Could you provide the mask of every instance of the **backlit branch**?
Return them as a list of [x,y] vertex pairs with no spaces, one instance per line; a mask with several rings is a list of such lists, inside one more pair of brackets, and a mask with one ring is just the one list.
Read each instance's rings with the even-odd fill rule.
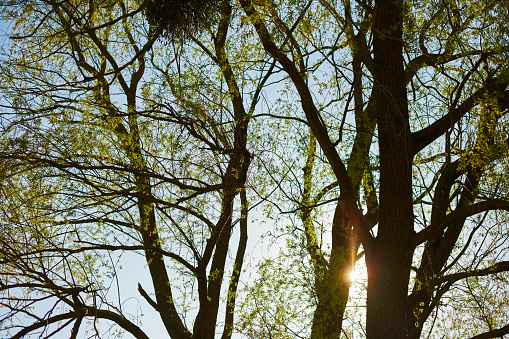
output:
[[502,210],[509,211],[509,201],[497,199],[492,199],[470,205],[453,211],[435,223],[433,223],[428,227],[417,233],[415,239],[415,245],[420,244],[439,234],[449,226],[458,220],[463,220],[476,214],[487,211],[494,210]]

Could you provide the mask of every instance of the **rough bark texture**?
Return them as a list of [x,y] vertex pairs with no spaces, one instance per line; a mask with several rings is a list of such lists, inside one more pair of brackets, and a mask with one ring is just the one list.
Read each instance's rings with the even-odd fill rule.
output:
[[378,123],[380,162],[380,189],[379,196],[380,206],[378,232],[375,245],[366,249],[366,261],[368,272],[367,311],[367,338],[407,338],[406,306],[407,294],[412,256],[413,222],[412,179],[412,165],[413,153],[409,120],[403,60],[402,29],[402,16],[400,4],[392,0],[378,0],[375,9],[374,34],[374,99]]

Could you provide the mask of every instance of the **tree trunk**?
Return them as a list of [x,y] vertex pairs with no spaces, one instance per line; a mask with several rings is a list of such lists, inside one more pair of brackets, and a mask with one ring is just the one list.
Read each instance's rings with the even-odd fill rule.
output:
[[380,186],[379,199],[380,203],[378,232],[375,244],[366,250],[366,261],[368,272],[367,311],[367,338],[406,338],[408,333],[407,327],[407,301],[408,287],[413,250],[412,242],[414,233],[413,227],[412,168],[413,150],[410,131],[403,59],[402,32],[402,16],[400,4],[391,0],[378,0],[375,9],[374,34],[374,96],[378,121],[380,164]]
[[325,339],[340,338],[344,314],[348,300],[350,285],[351,285],[350,274],[355,264],[358,247],[358,242],[351,228],[347,221],[348,219],[343,207],[344,203],[340,200],[337,205],[333,222],[332,235],[332,250],[328,269],[324,270],[322,278],[316,281],[316,291],[318,302],[313,319],[311,339]]

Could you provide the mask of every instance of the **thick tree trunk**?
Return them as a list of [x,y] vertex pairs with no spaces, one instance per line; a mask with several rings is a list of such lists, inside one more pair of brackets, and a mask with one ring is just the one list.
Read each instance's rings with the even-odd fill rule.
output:
[[380,0],[376,2],[374,29],[374,96],[378,120],[380,163],[380,186],[379,199],[380,203],[378,233],[374,246],[366,249],[366,260],[368,272],[367,311],[367,338],[406,338],[408,333],[407,324],[407,301],[409,277],[413,250],[412,240],[413,236],[412,173],[413,153],[409,121],[403,60],[402,31],[402,17],[400,4],[392,0]]
[[346,220],[348,220],[342,204],[341,198],[337,206],[333,222],[332,237],[332,249],[328,269],[324,270],[323,276],[316,280],[315,285],[318,302],[313,319],[311,339],[327,339],[340,338],[344,314],[348,300],[350,285],[351,285],[350,274],[355,264],[358,245],[358,240],[356,239],[351,227]]

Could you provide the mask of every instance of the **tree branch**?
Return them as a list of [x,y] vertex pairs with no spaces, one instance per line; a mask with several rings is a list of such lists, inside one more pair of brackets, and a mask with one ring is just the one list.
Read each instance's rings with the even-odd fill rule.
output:
[[477,105],[480,100],[488,92],[492,95],[498,93],[502,94],[502,100],[509,96],[506,89],[509,85],[507,78],[497,77],[479,89],[456,108],[450,110],[448,114],[439,119],[427,127],[413,133],[412,134],[414,141],[414,152],[416,154],[424,148],[434,141],[449,129],[473,108]]
[[480,339],[495,338],[499,337],[501,338],[504,334],[508,334],[509,332],[509,325],[507,325],[503,327],[496,330],[489,331],[475,336],[470,338],[471,339]]
[[241,202],[240,234],[238,249],[228,290],[226,309],[225,322],[223,333],[221,339],[229,339],[231,338],[234,326],[234,314],[237,297],[237,293],[238,285],[243,264],[248,236],[247,227],[248,229],[248,202],[245,189],[240,192]]
[[457,273],[449,275],[444,276],[436,280],[433,284],[436,286],[446,282],[450,282],[453,283],[460,280],[470,277],[477,277],[482,276],[509,271],[509,261],[503,261],[481,270],[477,270]]
[[290,77],[300,96],[302,108],[309,123],[311,129],[330,164],[339,183],[342,194],[345,197],[347,213],[354,226],[360,230],[359,234],[365,246],[372,244],[373,238],[369,232],[361,212],[358,207],[351,181],[348,176],[346,168],[328,134],[327,128],[321,118],[318,110],[315,105],[308,86],[295,65],[276,45],[272,40],[268,31],[259,13],[255,10],[254,5],[250,0],[241,0],[240,3],[246,14],[250,19],[256,30],[264,48],[267,53],[277,60]]
[[[423,54],[418,56],[413,59],[408,63],[405,71],[406,75],[406,83],[408,84],[419,70],[425,66],[431,66],[436,67],[436,66],[445,64],[449,62],[457,60],[465,57],[483,54],[482,50],[481,51],[476,50],[463,53],[455,54],[448,54],[444,53],[440,54]],[[494,53],[484,53],[486,56]]]
[[426,241],[439,234],[440,232],[459,219],[464,219],[479,213],[491,210],[504,210],[509,211],[509,201],[497,199],[491,199],[458,209],[450,213],[435,223],[433,223],[428,227],[417,233],[415,239],[415,244],[416,246]]
[[107,310],[102,310],[91,307],[85,307],[85,308],[71,312],[54,316],[35,323],[23,329],[13,336],[11,339],[20,339],[35,330],[66,319],[79,319],[82,317],[92,317],[106,319],[115,323],[133,335],[136,339],[149,339],[149,337],[137,326],[121,315]]

